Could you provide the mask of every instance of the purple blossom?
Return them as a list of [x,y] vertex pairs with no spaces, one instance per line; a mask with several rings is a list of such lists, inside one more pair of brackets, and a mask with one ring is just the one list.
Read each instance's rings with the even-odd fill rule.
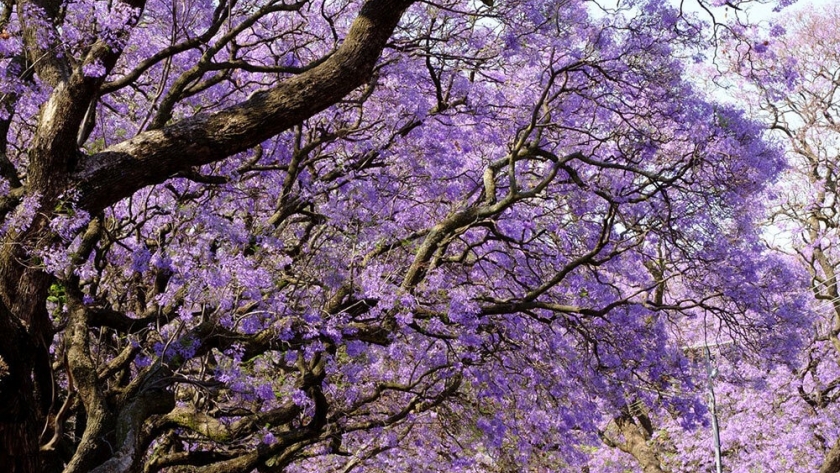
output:
[[131,270],[140,274],[144,273],[148,270],[151,257],[151,253],[148,248],[144,247],[139,247],[133,252],[132,257]]
[[351,340],[346,342],[345,346],[347,355],[354,358],[360,355],[365,352],[366,346],[362,341]]
[[257,386],[255,390],[258,397],[265,401],[272,401],[276,398],[273,387],[270,383],[264,383],[266,384],[261,384]]
[[292,400],[297,406],[302,407],[306,407],[311,405],[311,400],[304,391],[297,389],[292,394]]
[[95,78],[99,78],[104,77],[107,72],[106,68],[102,64],[101,62],[97,61],[96,62],[85,64],[82,68],[84,75],[88,77]]

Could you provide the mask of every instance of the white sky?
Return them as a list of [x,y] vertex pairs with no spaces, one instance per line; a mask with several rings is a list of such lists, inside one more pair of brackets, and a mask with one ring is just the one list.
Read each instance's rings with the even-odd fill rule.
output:
[[[791,13],[802,9],[813,8],[831,4],[839,0],[799,0],[792,5],[785,8],[779,13],[772,11],[775,7],[776,2],[772,2],[768,4],[755,3],[751,4],[749,3],[743,6],[741,11],[737,12],[731,8],[726,6],[709,8],[716,17],[719,22],[736,12],[742,19],[748,19],[749,23],[753,23],[765,21],[778,21]],[[701,9],[695,0],[671,0],[672,4],[677,5],[682,4],[683,10],[692,12],[699,13],[701,18],[708,21],[708,13]]]

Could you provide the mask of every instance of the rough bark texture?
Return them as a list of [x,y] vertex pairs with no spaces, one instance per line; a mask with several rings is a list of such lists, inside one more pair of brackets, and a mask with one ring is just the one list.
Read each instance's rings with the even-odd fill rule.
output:
[[641,426],[630,415],[625,415],[615,419],[616,424],[624,439],[623,443],[617,445],[623,451],[633,456],[642,468],[644,473],[668,473],[662,468],[660,459],[656,450],[649,444],[650,434],[648,430]]
[[836,473],[840,472],[840,438],[829,451],[826,455],[823,463],[818,473]]
[[39,417],[35,410],[36,391],[31,374],[34,368],[33,357],[35,350],[25,328],[8,310],[4,304],[0,303],[0,331],[5,339],[0,346],[0,409],[0,464],[10,472],[32,472],[41,471],[38,456],[38,425]]

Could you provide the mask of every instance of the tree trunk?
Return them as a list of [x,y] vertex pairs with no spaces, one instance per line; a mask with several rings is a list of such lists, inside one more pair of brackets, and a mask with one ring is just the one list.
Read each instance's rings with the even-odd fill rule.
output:
[[[0,372],[0,444],[3,450],[0,454],[0,464],[10,473],[40,473],[45,471],[40,462],[40,445],[39,436],[54,401],[54,387],[49,350],[54,330],[45,304],[53,277],[41,270],[30,250],[51,241],[48,213],[41,211],[28,228],[19,233],[11,229],[6,237],[5,246],[0,254],[0,332],[4,338],[0,352],[8,371],[6,378]],[[53,209],[58,198],[44,190],[40,209]]]
[[[0,344],[0,464],[7,473],[34,473],[42,471],[39,464],[38,419],[36,411],[37,402],[33,380],[34,362],[33,350],[25,329],[11,317],[0,317],[0,331],[3,335],[3,340]],[[8,312],[5,306],[0,302],[0,311]]]
[[0,422],[0,441],[2,445],[0,449],[0,464],[4,465],[4,471],[11,473],[19,473],[40,472],[37,432],[33,432],[33,422],[27,422],[25,418],[20,422]]
[[642,468],[644,473],[668,473],[662,467],[659,457],[655,449],[648,443],[650,435],[637,424],[631,416],[622,416],[615,419],[616,424],[620,432],[624,438],[624,442],[617,445],[621,450],[633,456]]
[[829,451],[826,455],[823,463],[818,473],[840,473],[840,439],[838,439],[834,445]]
[[27,340],[20,337],[9,336],[10,332],[3,330],[3,347],[0,354],[7,369],[4,375],[0,372],[0,463],[4,472],[13,473],[41,473],[45,471],[39,463],[39,434],[52,401],[52,384],[49,368],[48,348],[42,343],[32,343],[36,337],[31,337]]

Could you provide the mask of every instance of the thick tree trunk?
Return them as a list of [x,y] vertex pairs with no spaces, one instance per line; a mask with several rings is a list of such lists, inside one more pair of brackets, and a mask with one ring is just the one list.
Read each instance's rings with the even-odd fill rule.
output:
[[5,472],[16,473],[42,472],[39,463],[38,423],[36,391],[32,375],[36,359],[30,338],[25,329],[9,313],[4,304],[0,303],[0,312],[5,312],[0,319],[0,332],[3,338],[0,348],[0,464]]
[[40,473],[45,471],[39,463],[39,434],[52,401],[52,380],[49,370],[49,357],[48,348],[40,335],[27,335],[28,340],[11,340],[15,337],[8,336],[9,332],[3,331],[3,345],[2,356],[4,365],[9,368],[5,376],[0,377],[0,465],[5,473]]
[[[54,331],[46,306],[46,301],[53,277],[41,270],[30,250],[50,241],[49,213],[42,210],[26,230],[19,233],[12,230],[7,234],[4,247],[0,254],[0,312],[0,331],[4,338],[0,354],[9,370],[8,380],[0,380],[0,444],[3,450],[0,454],[0,463],[6,471],[16,473],[44,472],[44,466],[40,464],[40,435],[54,400],[54,387],[49,350]],[[57,195],[50,195],[46,190],[42,192],[41,209],[53,209],[57,200]]]
[[0,422],[0,456],[0,462],[3,466],[4,470],[10,473],[37,472],[41,471],[39,463],[39,452],[37,440],[37,432],[32,431],[34,423],[23,420],[19,422]]
[[658,454],[654,448],[648,443],[650,435],[645,431],[629,416],[622,416],[615,419],[617,426],[625,441],[617,446],[623,451],[633,456],[642,468],[644,473],[668,473],[662,467]]
[[819,473],[840,473],[840,439],[838,439],[834,446],[829,450],[819,471]]

